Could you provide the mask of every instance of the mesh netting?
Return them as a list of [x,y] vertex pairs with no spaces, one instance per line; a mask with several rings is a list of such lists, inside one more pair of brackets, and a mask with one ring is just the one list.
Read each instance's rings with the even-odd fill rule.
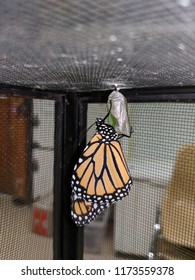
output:
[[53,170],[54,158],[54,101],[48,100],[29,100],[24,98],[10,97],[4,97],[0,96],[0,113],[1,117],[0,128],[0,249],[0,259],[53,259]]
[[36,0],[30,1],[16,0],[1,1],[0,20],[1,29],[0,34],[0,82],[4,84],[11,84],[44,89],[45,88],[68,90],[104,89],[113,88],[113,84],[118,84],[121,88],[161,86],[182,86],[195,84],[194,76],[195,72],[194,65],[194,38],[195,4],[194,0],[177,0],[173,1],[165,0],[139,0],[135,1],[129,0],[114,1],[108,0],[88,1],[90,0],[79,1],[45,0],[47,1]]
[[[93,222],[84,228],[84,259],[144,259],[148,258],[163,259],[195,259],[194,227],[195,215],[194,209],[195,201],[194,175],[195,143],[194,125],[195,121],[194,103],[156,103],[134,103],[128,104],[130,120],[134,131],[130,139],[125,138],[121,139],[123,149],[133,180],[133,186],[129,196],[113,205],[104,212]],[[53,220],[54,146],[54,133],[55,129],[54,114],[54,107],[55,101],[35,99],[31,100],[19,97],[9,97],[1,96],[0,103],[0,110],[2,121],[0,125],[0,229],[0,242],[1,246],[0,259],[53,259],[53,249],[56,245],[53,241]],[[106,112],[106,104],[89,104],[87,113],[88,119],[87,126],[91,125],[97,117],[104,117]],[[91,128],[88,134],[88,140],[95,131]],[[62,216],[71,214],[62,213]]]
[[[133,185],[128,197],[112,206],[102,217],[91,225],[85,227],[85,259],[135,259],[139,258],[170,259],[194,259],[195,255],[194,230],[195,216],[194,208],[195,202],[194,168],[195,150],[195,134],[193,133],[195,120],[195,105],[182,103],[133,103],[128,105],[130,118],[134,132],[131,138],[122,138],[123,151],[127,161],[133,180]],[[101,117],[105,116],[106,108],[106,104],[90,104],[88,107],[88,124],[95,122],[95,116]],[[95,131],[91,131],[88,138],[90,138]]]

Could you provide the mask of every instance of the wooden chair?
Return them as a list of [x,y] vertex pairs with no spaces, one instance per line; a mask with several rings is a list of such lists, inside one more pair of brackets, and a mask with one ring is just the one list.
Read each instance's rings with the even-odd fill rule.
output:
[[160,217],[157,217],[157,221],[155,227],[155,232],[154,243],[152,246],[153,253],[151,255],[156,259],[195,259],[195,144],[188,144],[181,147],[178,152],[171,180],[166,189],[165,194],[160,212]]

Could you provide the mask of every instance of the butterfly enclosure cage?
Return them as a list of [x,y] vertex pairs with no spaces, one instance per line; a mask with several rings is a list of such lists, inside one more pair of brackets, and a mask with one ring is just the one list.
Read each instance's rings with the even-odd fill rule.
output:
[[[195,0],[156,1],[130,0],[113,1],[109,0],[88,1],[36,0],[28,1],[8,0],[1,1],[0,18],[0,202],[0,259],[195,259],[195,80],[195,68],[194,64],[195,46],[194,40],[195,22]],[[88,129],[99,118],[104,118],[107,113],[107,98],[116,87],[127,98],[129,118],[133,131],[131,138],[123,137],[119,140],[133,181],[133,185],[127,197],[114,203],[99,215],[88,225],[78,227],[71,218],[71,180],[74,167],[87,143],[95,133],[95,128]],[[113,157],[114,164],[117,165],[116,157]],[[118,173],[123,171],[117,168]]]

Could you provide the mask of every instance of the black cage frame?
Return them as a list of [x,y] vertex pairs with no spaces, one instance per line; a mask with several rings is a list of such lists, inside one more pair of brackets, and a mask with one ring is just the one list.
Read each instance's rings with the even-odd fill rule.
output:
[[[18,96],[33,99],[33,98],[50,99],[55,101],[55,127],[54,162],[54,202],[53,221],[54,225],[53,238],[53,258],[57,260],[74,260],[83,258],[83,228],[77,226],[71,221],[70,212],[70,195],[71,191],[70,182],[74,163],[83,149],[87,138],[84,136],[80,145],[78,145],[81,137],[86,130],[87,116],[87,103],[105,103],[112,90],[108,91],[78,92],[44,91],[34,90],[30,88],[14,87],[1,85],[0,89],[1,95],[8,96]],[[128,102],[195,102],[195,87],[175,87],[173,88],[158,88],[120,89],[121,93],[124,94]]]

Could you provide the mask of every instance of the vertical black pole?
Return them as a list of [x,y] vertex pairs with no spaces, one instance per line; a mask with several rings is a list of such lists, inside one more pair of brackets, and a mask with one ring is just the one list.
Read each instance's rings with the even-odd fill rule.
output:
[[79,124],[82,117],[79,113],[79,101],[76,94],[67,94],[65,98],[65,106],[64,129],[64,182],[63,180],[64,186],[62,192],[63,196],[62,200],[63,200],[62,226],[62,235],[63,233],[62,241],[63,259],[71,259],[69,260],[82,259],[83,257],[83,227],[77,227],[72,220],[70,215],[70,211],[71,199],[70,201],[71,193],[71,182],[72,172],[75,164],[78,159],[80,152],[78,149],[79,136],[80,132],[80,126]]
[[84,147],[86,138],[82,138],[82,144],[78,145],[81,139],[81,136],[86,129],[86,122],[87,114],[86,105],[82,103],[80,98],[75,94],[66,94],[64,97],[60,98],[56,101],[55,114],[55,151],[54,174],[54,229],[53,233],[54,251],[54,259],[74,260],[83,259],[83,227],[77,227],[72,220],[70,215],[71,207],[71,179],[73,168],[81,153]]
[[53,259],[59,260],[63,258],[62,249],[62,237],[63,239],[62,230],[62,218],[63,212],[62,214],[63,208],[62,210],[63,205],[62,192],[64,186],[63,183],[63,161],[64,145],[63,141],[64,137],[64,105],[63,98],[59,98],[55,103],[55,125],[54,148],[54,204],[53,211],[54,209],[53,220]]

